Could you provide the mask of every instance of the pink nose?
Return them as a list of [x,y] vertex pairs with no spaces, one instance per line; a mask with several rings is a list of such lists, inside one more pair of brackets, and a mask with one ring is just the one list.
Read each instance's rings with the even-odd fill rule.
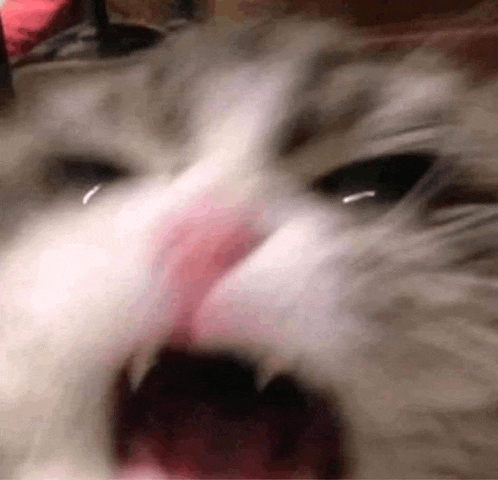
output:
[[[245,257],[263,240],[264,234],[255,225],[261,213],[257,208],[248,208],[247,205],[227,207],[214,204],[209,194],[200,200],[171,219],[166,220],[155,235],[155,246],[161,245],[160,249],[155,251],[153,267],[160,292],[164,292],[168,299],[168,317],[173,320],[172,333],[169,338],[170,342],[181,345],[196,342],[199,333],[195,314],[212,287],[238,262]],[[208,328],[203,324],[202,330]]]

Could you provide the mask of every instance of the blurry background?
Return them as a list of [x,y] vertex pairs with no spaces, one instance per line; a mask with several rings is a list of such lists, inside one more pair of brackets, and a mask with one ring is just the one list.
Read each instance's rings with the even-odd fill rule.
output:
[[245,18],[263,16],[268,13],[283,12],[293,13],[302,12],[315,16],[334,16],[342,18],[345,23],[363,28],[368,39],[368,47],[379,51],[394,50],[403,51],[412,49],[422,44],[429,44],[450,54],[458,67],[471,63],[477,77],[485,78],[498,73],[498,0],[282,0],[107,0],[109,8],[122,19],[132,19],[139,22],[160,24],[185,12],[191,12],[191,17],[201,21],[212,17],[219,23],[241,21]]
[[[467,13],[482,2],[474,0],[191,0],[187,1],[155,0],[108,0],[109,7],[125,17],[141,20],[145,22],[160,23],[173,11],[177,10],[180,4],[194,4],[194,8],[199,13],[213,15],[219,17],[227,17],[234,20],[261,15],[268,11],[287,11],[292,12],[305,11],[313,14],[325,16],[341,16],[347,18],[359,26],[372,26],[395,23],[416,21],[439,20],[451,18]],[[495,2],[484,2],[489,7]]]
[[[107,10],[112,21],[164,27],[180,19],[191,21],[215,20],[218,24],[238,22],[250,17],[260,17],[268,14],[305,12],[312,16],[338,16],[348,25],[361,27],[365,34],[367,47],[377,51],[406,51],[423,44],[428,44],[449,54],[458,67],[471,63],[477,77],[485,78],[498,72],[498,0],[265,0],[106,0]],[[23,57],[36,45],[64,29],[79,22],[86,0],[0,0],[1,12],[10,58]]]

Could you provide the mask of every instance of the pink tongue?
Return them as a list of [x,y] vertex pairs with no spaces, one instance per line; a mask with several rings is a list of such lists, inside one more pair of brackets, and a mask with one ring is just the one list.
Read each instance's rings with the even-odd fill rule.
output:
[[[120,476],[120,480],[166,480],[173,479],[176,477],[170,475],[161,468],[161,467],[148,452],[144,451],[139,454],[134,458],[123,468]],[[182,478],[189,478],[187,475]],[[179,478],[183,477],[175,476]]]
[[[265,466],[269,459],[269,452],[265,450],[264,441],[250,444],[245,448],[241,448],[232,454],[228,460],[219,452],[210,452],[204,447],[205,437],[201,431],[200,435],[187,438],[177,450],[170,453],[166,460],[170,460],[168,471],[164,469],[154,453],[154,446],[149,442],[143,441],[135,445],[134,455],[122,470],[119,480],[161,480],[184,479],[198,480],[202,478],[236,478],[242,479],[269,478],[292,478],[309,479],[313,478],[311,465],[306,466],[306,459],[303,459],[303,465],[295,470],[281,469],[277,472],[269,472]],[[218,470],[228,473],[222,473],[217,476],[203,476],[202,467],[199,467],[206,459],[218,455],[220,467],[224,466],[225,470]],[[260,431],[261,435],[265,435],[270,432]],[[236,477],[232,474],[229,472],[236,472]],[[161,458],[163,464],[165,459]]]
[[[269,433],[266,429],[259,432],[250,431],[250,438],[246,438],[243,445],[229,453],[209,450],[210,440],[209,436],[212,432],[201,431],[197,432],[186,432],[185,438],[180,442],[173,443],[170,451],[164,452],[164,446],[156,446],[153,441],[146,439],[136,442],[133,449],[133,455],[123,470],[122,480],[164,480],[176,478],[191,479],[203,478],[205,464],[215,465],[220,478],[233,478],[233,474],[223,472],[236,472],[238,479],[267,478],[268,472],[264,465],[270,458],[270,454],[265,447],[270,446],[264,442],[264,436]],[[167,470],[162,466],[167,464]],[[207,478],[214,478],[212,474]],[[258,436],[262,438],[254,438]]]

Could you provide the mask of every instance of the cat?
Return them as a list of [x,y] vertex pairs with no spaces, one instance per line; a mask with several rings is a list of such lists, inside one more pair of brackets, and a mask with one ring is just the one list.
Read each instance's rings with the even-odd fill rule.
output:
[[425,48],[396,58],[365,51],[360,35],[335,23],[292,18],[224,29],[198,25],[170,35],[160,46],[124,59],[33,65],[13,72],[17,103],[3,110],[0,128],[1,262],[2,303],[0,477],[17,479],[320,478],[496,478],[498,474],[498,218],[494,99],[495,84],[476,85],[438,54]]

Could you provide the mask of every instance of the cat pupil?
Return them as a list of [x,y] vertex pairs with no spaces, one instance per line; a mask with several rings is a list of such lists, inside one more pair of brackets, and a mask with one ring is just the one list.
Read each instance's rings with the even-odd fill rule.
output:
[[107,163],[96,161],[64,160],[61,165],[62,173],[61,171],[62,180],[68,183],[81,184],[89,184],[93,187],[97,182],[110,183],[117,180],[125,174],[117,168]]
[[340,198],[342,203],[347,204],[369,201],[390,204],[396,202],[409,192],[424,175],[433,163],[434,159],[430,154],[401,154],[362,161],[343,167],[323,176],[314,182],[312,188],[319,193],[332,198]]
[[127,177],[129,174],[123,168],[114,166],[113,164],[105,159],[67,158],[57,159],[48,160],[48,167],[46,175],[46,182],[54,196],[66,195],[69,199],[76,200],[84,205],[88,204],[93,198],[105,186],[116,182]]

